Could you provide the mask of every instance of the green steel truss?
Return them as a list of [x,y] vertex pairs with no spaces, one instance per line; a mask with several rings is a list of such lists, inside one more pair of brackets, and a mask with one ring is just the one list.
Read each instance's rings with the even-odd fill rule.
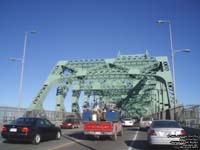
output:
[[[167,57],[150,57],[147,51],[145,54],[129,55],[121,55],[119,54],[117,58],[107,59],[78,60],[66,61],[59,61],[45,82],[43,86],[29,107],[27,113],[36,112],[41,115],[43,111],[43,103],[49,91],[55,86],[57,87],[56,100],[56,106],[55,108],[57,112],[65,112],[64,101],[69,88],[71,87],[73,91],[72,98],[72,112],[79,113],[79,99],[81,91],[84,91],[84,107],[89,107],[89,97],[93,96],[100,99],[106,103],[116,103],[117,105],[123,113],[133,116],[138,116],[154,114],[160,112],[165,111],[171,108],[176,104],[177,106],[177,99],[174,104],[174,97],[172,77]],[[58,116],[59,119],[63,118]]]

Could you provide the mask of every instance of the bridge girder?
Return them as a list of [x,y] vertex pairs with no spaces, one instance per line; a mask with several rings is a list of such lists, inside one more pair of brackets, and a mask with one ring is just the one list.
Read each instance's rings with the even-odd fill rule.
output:
[[43,109],[43,103],[48,93],[53,86],[57,86],[56,101],[56,111],[61,112],[65,112],[64,101],[69,88],[72,87],[73,94],[72,97],[72,111],[78,113],[79,113],[79,100],[80,92],[84,91],[85,94],[84,99],[84,107],[89,106],[89,98],[92,94],[100,96],[106,103],[112,102],[116,103],[121,110],[136,116],[147,115],[171,108],[174,101],[173,84],[169,65],[167,57],[150,57],[146,52],[145,54],[129,55],[120,55],[116,58],[110,59],[84,60],[64,61],[59,61],[45,82],[43,86],[27,110],[30,112],[37,109],[40,113]]

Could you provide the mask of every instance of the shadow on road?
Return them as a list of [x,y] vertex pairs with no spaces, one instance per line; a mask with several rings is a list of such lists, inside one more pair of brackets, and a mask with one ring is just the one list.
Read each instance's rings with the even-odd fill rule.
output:
[[127,127],[123,128],[129,131],[137,131],[139,129],[137,128],[125,128]]
[[125,142],[129,148],[130,147],[135,148],[141,150],[148,150],[148,145],[146,141],[147,140],[134,140],[136,141],[130,140],[126,140]]
[[80,133],[76,133],[68,134],[67,136],[80,140],[84,140],[88,141],[86,140],[92,141],[99,140],[97,141],[102,141],[111,140],[110,136],[105,136],[107,135],[103,136],[97,137],[99,136],[96,137],[92,135],[87,135],[87,136],[82,133],[84,132],[78,132]]
[[[79,140],[83,140],[85,139],[83,133],[73,133],[75,134],[66,135],[62,135],[62,137],[74,142],[75,143],[80,145],[88,149],[89,150],[97,150],[94,148],[89,146],[78,141]],[[77,140],[75,139],[79,139]]]
[[3,140],[2,143],[16,144],[22,144],[26,145],[31,144],[31,142],[25,141],[21,141],[7,140]]

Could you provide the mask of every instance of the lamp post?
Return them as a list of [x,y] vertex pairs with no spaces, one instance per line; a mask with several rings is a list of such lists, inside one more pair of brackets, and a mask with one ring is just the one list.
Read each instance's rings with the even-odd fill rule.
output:
[[176,80],[175,75],[175,66],[174,59],[175,53],[182,52],[188,52],[192,51],[190,49],[174,50],[173,45],[172,29],[172,25],[170,20],[157,20],[158,25],[159,24],[161,24],[165,23],[169,25],[170,42],[171,53],[171,57],[172,71],[173,84],[174,86],[173,85],[174,99],[174,120],[176,120],[176,102],[177,98],[176,93],[176,83],[175,78]]
[[15,58],[13,57],[9,59],[12,61],[20,61],[21,63],[21,70],[20,79],[19,88],[18,103],[18,114],[20,117],[21,105],[22,99],[23,95],[22,97],[23,92],[22,94],[23,84],[24,71],[24,67],[26,52],[27,44],[28,34],[33,34],[37,33],[36,31],[33,31],[29,32],[25,32],[24,42],[23,53],[22,58]]

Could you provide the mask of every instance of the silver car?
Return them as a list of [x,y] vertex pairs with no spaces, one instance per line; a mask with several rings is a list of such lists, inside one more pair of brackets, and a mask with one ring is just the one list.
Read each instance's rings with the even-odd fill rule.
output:
[[153,121],[147,133],[147,138],[148,142],[151,147],[155,145],[174,145],[179,146],[183,144],[183,140],[180,138],[185,135],[186,135],[186,133],[184,129],[180,127],[180,126],[177,121],[171,120],[157,120]]

